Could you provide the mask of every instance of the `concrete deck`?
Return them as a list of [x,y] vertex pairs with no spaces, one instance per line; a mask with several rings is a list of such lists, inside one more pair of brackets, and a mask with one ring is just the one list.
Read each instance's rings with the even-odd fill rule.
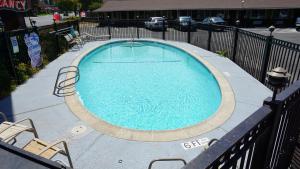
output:
[[[64,54],[51,63],[24,84],[19,86],[10,96],[0,101],[0,111],[5,112],[13,121],[25,118],[30,118],[33,120],[41,139],[46,140],[50,142],[59,139],[67,139],[71,155],[75,168],[82,169],[93,169],[97,168],[110,169],[143,169],[147,168],[151,160],[161,158],[182,158],[189,161],[202,152],[203,147],[186,150],[182,147],[181,143],[191,141],[202,138],[220,138],[225,134],[250,115],[261,106],[264,99],[272,94],[270,90],[263,85],[228,59],[186,43],[176,42],[171,42],[197,53],[221,72],[229,82],[235,94],[236,103],[234,111],[231,117],[223,124],[217,128],[211,131],[193,138],[167,142],[152,142],[132,141],[111,137],[93,129],[87,124],[76,117],[68,108],[63,97],[57,97],[52,94],[54,85],[59,68],[70,65],[74,59],[88,49],[103,42],[89,42],[79,51],[71,51]],[[166,169],[180,168],[182,165],[176,162],[162,162],[154,165],[154,168],[161,168]],[[81,125],[87,127],[86,131],[80,134],[74,134],[70,131],[75,127]],[[21,146],[29,139],[30,135],[25,134],[20,136],[16,145]]]

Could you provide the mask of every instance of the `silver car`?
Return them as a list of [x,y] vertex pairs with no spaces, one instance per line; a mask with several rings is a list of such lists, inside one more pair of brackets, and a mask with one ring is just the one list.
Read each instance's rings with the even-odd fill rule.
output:
[[300,17],[297,17],[295,25],[296,26],[296,30],[300,30]]
[[[180,16],[176,21],[175,27],[179,30],[188,30],[189,28],[189,26],[191,26],[191,30],[195,30],[197,27],[197,23],[189,16]],[[189,21],[190,23],[192,25],[189,25]]]
[[[164,17],[150,17],[148,21],[145,22],[145,26],[147,29],[156,30],[161,30],[165,29],[166,30],[168,26],[167,22]],[[165,26],[163,29],[163,22],[165,22]]]

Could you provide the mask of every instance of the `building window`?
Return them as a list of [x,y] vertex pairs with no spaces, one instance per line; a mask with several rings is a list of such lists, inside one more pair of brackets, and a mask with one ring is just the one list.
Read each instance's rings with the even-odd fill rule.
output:
[[274,10],[273,13],[273,18],[276,19],[288,19],[289,13],[289,11],[285,9],[281,10]]
[[253,19],[264,19],[265,17],[265,11],[263,10],[253,10],[251,13],[251,14],[250,18]]

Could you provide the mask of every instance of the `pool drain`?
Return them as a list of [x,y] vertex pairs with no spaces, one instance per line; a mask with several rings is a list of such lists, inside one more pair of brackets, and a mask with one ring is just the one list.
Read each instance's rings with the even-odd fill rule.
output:
[[75,135],[78,135],[84,133],[86,131],[87,127],[83,125],[78,125],[80,126],[77,126],[73,128],[72,127],[71,133]]

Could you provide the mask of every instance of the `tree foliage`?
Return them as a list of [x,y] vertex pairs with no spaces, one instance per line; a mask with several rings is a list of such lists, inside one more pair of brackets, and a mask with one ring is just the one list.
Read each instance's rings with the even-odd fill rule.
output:
[[102,3],[102,0],[80,0],[80,1],[82,5],[82,9],[88,11],[86,10],[91,10],[91,11],[101,7]]
[[73,11],[79,8],[80,10],[81,6],[81,2],[78,0],[61,0],[56,3],[56,4],[61,10],[66,11]]
[[61,10],[66,11],[72,11],[78,9],[78,8],[87,11],[87,10],[91,10],[91,11],[101,7],[102,3],[102,0],[55,0],[54,2]]

